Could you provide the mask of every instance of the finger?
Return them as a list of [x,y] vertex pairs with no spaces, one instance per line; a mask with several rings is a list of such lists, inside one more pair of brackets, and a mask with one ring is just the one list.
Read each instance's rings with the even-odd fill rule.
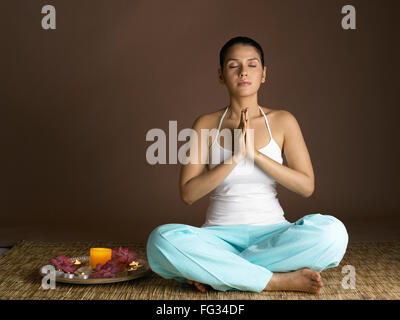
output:
[[242,126],[244,121],[242,120],[244,119],[243,110],[241,113],[239,127],[241,127]]
[[240,121],[239,128],[241,128],[243,130],[245,122],[246,122],[244,119],[244,115],[242,111],[240,114]]

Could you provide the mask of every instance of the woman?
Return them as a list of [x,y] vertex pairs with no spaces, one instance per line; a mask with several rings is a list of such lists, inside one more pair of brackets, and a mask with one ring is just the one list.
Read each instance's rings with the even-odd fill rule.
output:
[[[324,269],[338,266],[345,253],[349,237],[343,223],[333,216],[316,213],[307,215],[293,223],[286,220],[276,195],[275,182],[304,197],[308,197],[314,192],[314,174],[309,154],[298,123],[293,115],[287,111],[258,106],[257,95],[259,87],[266,79],[263,50],[257,42],[247,37],[235,37],[227,42],[220,51],[219,81],[227,87],[230,97],[230,106],[196,118],[193,128],[201,138],[201,129],[216,129],[216,135],[209,135],[207,152],[202,152],[200,137],[197,160],[210,159],[208,166],[202,161],[194,161],[181,167],[180,184],[181,197],[186,204],[191,204],[210,193],[210,201],[205,222],[200,228],[182,224],[168,224],[159,226],[150,234],[147,245],[147,255],[151,269],[162,277],[185,281],[196,286],[198,290],[205,292],[205,284],[219,291],[236,290],[260,292],[264,290],[288,290],[318,293],[323,285],[320,273]],[[236,140],[226,138],[232,130],[239,133]],[[287,159],[288,166],[282,165],[282,151]],[[220,138],[224,131],[224,139]]]

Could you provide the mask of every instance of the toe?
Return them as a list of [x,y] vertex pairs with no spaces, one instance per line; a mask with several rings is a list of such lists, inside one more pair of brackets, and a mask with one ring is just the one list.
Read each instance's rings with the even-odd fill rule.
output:
[[311,278],[315,281],[321,281],[321,277],[319,273],[317,272],[315,272],[312,276]]
[[313,281],[313,285],[317,286],[318,287],[322,287],[323,286],[323,282],[320,280],[318,281]]
[[196,282],[195,284],[198,290],[202,292],[203,293],[207,292],[206,291],[205,287],[201,284]]
[[312,288],[313,288],[313,292],[315,293],[319,293],[320,289],[320,286],[316,285],[313,285]]
[[312,276],[313,280],[316,280],[317,281],[321,279],[321,277],[319,273],[318,272],[314,272]]

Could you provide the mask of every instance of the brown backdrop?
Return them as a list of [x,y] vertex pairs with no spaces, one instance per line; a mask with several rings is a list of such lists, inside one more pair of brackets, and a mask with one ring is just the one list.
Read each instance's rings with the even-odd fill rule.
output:
[[41,7],[50,1],[25,1],[6,0],[1,3],[2,16],[1,159],[0,245],[9,245],[20,239],[39,240],[120,240],[145,241],[152,229],[160,224],[175,222],[200,226],[203,222],[208,201],[206,197],[188,207],[180,200],[178,186],[179,164],[149,165],[146,161],[146,148],[152,143],[145,140],[147,131],[155,127],[168,131],[168,121],[178,120],[178,130],[190,128],[198,115],[227,106],[228,95],[217,79],[218,56],[221,46],[230,38],[239,35],[251,36],[263,46],[268,68],[267,81],[260,90],[259,103],[270,108],[285,109],[294,114],[300,123],[311,156],[316,178],[316,189],[312,197],[305,199],[279,186],[279,199],[289,221],[294,221],[307,214],[319,212],[336,216],[346,224],[352,241],[399,240],[398,180],[398,77],[399,71],[398,16],[399,4],[395,1],[350,1],[357,11],[357,30],[342,30],[341,25],[341,9],[347,1],[132,1],[51,1],[56,9],[56,30],[42,30],[41,25]]

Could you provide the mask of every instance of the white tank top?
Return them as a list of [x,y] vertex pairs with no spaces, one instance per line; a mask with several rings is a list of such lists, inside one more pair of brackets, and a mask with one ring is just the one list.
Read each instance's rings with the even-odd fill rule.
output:
[[[222,225],[269,225],[287,221],[284,216],[284,212],[276,196],[276,180],[271,177],[260,168],[250,159],[246,157],[238,163],[230,173],[210,194],[210,200],[206,215],[206,220],[202,227]],[[209,159],[210,159],[209,166],[210,170],[224,160],[232,156],[232,151],[225,149],[218,143],[221,125],[224,117],[228,110],[228,105],[219,123],[216,136],[210,148]],[[267,117],[261,107],[259,107],[265,119],[266,125],[268,129],[270,140],[268,144],[259,150],[260,152],[281,164],[283,161],[281,149],[272,136]],[[221,159],[221,161],[215,161],[215,159]]]

